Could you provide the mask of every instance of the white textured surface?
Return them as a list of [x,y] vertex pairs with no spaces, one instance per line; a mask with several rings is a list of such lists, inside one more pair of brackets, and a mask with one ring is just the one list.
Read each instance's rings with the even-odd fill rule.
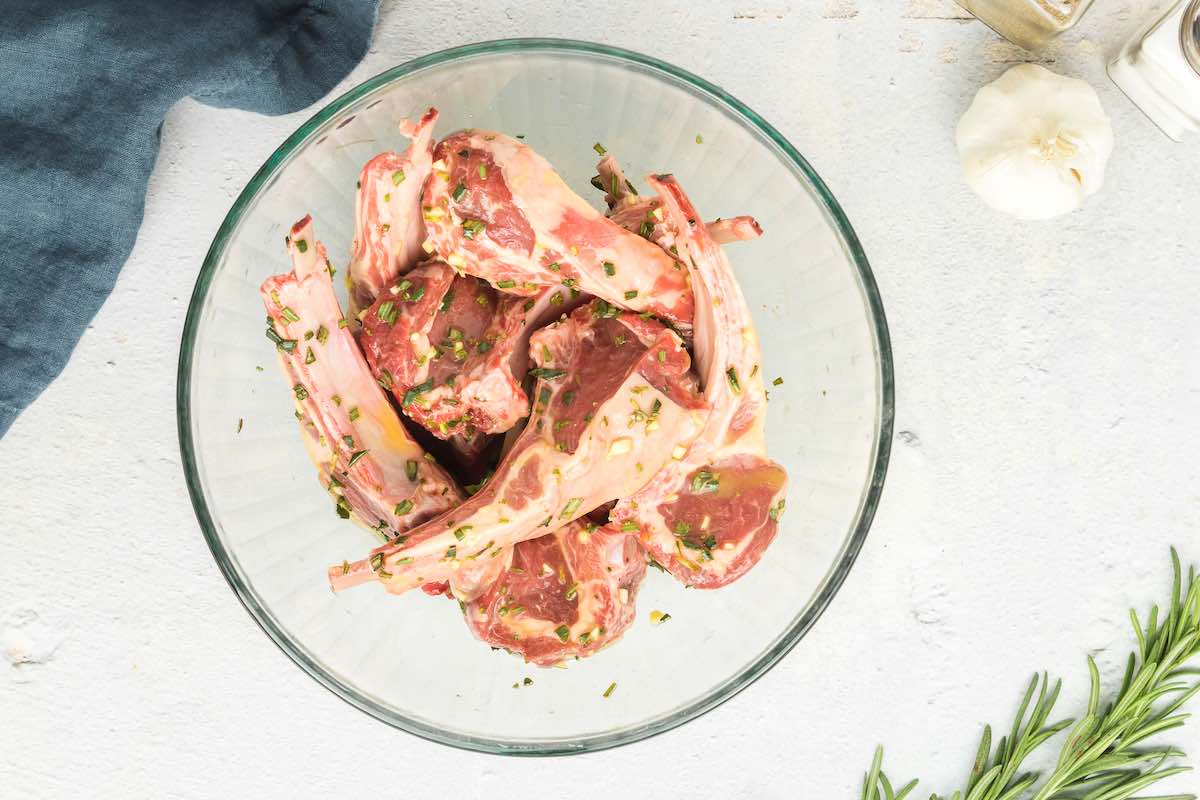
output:
[[[1113,118],[1117,144],[1105,189],[1076,214],[1044,225],[1009,222],[984,209],[961,183],[952,128],[975,89],[1022,56],[947,0],[833,0],[572,4],[513,1],[386,5],[371,54],[336,92],[431,49],[503,36],[552,35],[596,39],[647,52],[708,77],[756,109],[794,142],[829,183],[864,241],[888,310],[897,371],[897,439],[883,504],[862,555],[834,604],[795,651],[757,684],[709,715],[660,737],[613,751],[543,763],[460,753],[390,729],[347,706],[302,673],[260,632],[222,580],[199,533],[183,484],[175,432],[174,375],[182,318],[202,255],[233,198],[274,147],[312,112],[274,119],[182,102],[167,118],[141,236],[115,290],[62,376],[0,442],[0,656],[0,797],[283,797],[366,794],[378,786],[400,796],[672,797],[832,798],[852,797],[876,742],[885,743],[894,775],[920,774],[925,792],[954,788],[967,770],[982,721],[1006,725],[1028,674],[1044,667],[1066,679],[1062,712],[1076,709],[1087,685],[1083,654],[1091,651],[1111,678],[1130,647],[1125,611],[1165,595],[1169,543],[1200,561],[1200,429],[1197,425],[1200,274],[1198,141],[1174,146],[1104,78],[1104,60],[1159,2],[1108,0],[1046,54],[1053,68],[1091,81]],[[1200,754],[1200,725],[1172,735],[1182,748]],[[1194,775],[1174,784],[1181,790],[1200,790]]]

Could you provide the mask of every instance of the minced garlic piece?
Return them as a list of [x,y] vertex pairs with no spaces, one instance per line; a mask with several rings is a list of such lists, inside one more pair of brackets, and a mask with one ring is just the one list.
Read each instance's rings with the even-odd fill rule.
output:
[[632,447],[632,439],[629,437],[620,437],[613,440],[609,447],[608,454],[610,458],[618,455],[622,455],[631,451]]

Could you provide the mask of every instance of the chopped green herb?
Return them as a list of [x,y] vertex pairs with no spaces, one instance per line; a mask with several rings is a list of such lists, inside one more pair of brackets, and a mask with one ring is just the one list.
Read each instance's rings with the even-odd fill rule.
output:
[[486,222],[478,220],[472,220],[468,219],[463,221],[462,226],[464,230],[464,237],[468,239],[475,239],[478,234],[486,229]]
[[393,301],[386,301],[379,306],[377,310],[377,315],[380,320],[389,324],[394,324],[397,318],[398,312]]
[[486,179],[488,172],[486,164],[480,163],[478,167],[478,174],[481,179]]
[[377,572],[383,567],[384,555],[381,553],[375,553],[371,557],[369,562],[372,570]]
[[600,299],[593,304],[592,315],[598,318],[605,318],[610,319],[619,317],[621,313],[621,308]]
[[560,514],[560,519],[568,519],[576,512],[582,503],[584,498],[580,497],[575,497],[568,500],[568,501]]
[[657,360],[661,363],[665,363],[667,355],[665,350],[659,349],[656,354]]
[[287,322],[292,323],[299,321],[300,317],[296,313],[296,312],[289,307],[284,307],[281,311],[281,315]]
[[405,467],[406,476],[410,482],[415,482],[418,476],[418,462],[415,460],[407,460]]
[[328,329],[324,325],[320,325],[318,329],[316,334],[316,338],[319,343],[325,344],[328,338],[329,334]]
[[562,402],[563,406],[569,406],[573,401],[576,394],[572,391],[568,391],[563,394],[562,398]]
[[616,346],[620,346],[626,343],[628,340],[627,336],[623,333],[614,335],[614,343]]
[[548,388],[544,387],[539,392],[538,400],[539,404],[544,405],[548,404],[551,398],[551,392]]
[[433,385],[432,378],[427,380],[410,388],[404,395],[402,401],[402,406],[408,406],[412,405],[425,393],[433,389]]
[[311,347],[307,349],[307,353],[305,359],[305,364],[310,364],[315,363],[316,357]]
[[362,458],[369,453],[369,450],[363,450],[355,451],[351,456],[348,462],[348,466],[353,467]]
[[567,589],[564,594],[564,598],[569,601],[573,599],[577,596],[579,584],[576,582],[570,585]]
[[547,380],[551,380],[559,378],[565,375],[567,371],[560,369],[554,369],[538,367],[530,370],[528,374],[532,377]]
[[628,533],[637,531],[639,530],[639,526],[637,522],[632,520],[625,520],[620,527],[620,531]]
[[452,197],[456,202],[460,201],[467,191],[465,184],[459,182],[452,193]]
[[355,421],[359,418],[360,414],[358,407],[353,407],[348,411],[350,421]]
[[781,499],[776,506],[772,506],[769,510],[769,515],[772,521],[777,521],[782,514],[785,507],[785,499]]
[[563,305],[564,299],[561,292],[556,292],[550,299],[550,303],[553,305]]
[[720,484],[719,477],[719,473],[715,473],[708,470],[701,470],[696,473],[691,482],[691,489],[693,493],[698,494],[717,492]]
[[548,527],[552,519],[552,516],[548,516],[538,527]]
[[353,436],[349,435],[343,435],[342,440],[348,447],[353,448],[354,446],[354,440]]
[[464,539],[466,535],[474,526],[466,525],[457,528],[452,532],[456,539],[460,541]]
[[639,234],[643,237],[648,239],[653,235],[655,225],[649,221],[643,221],[639,227]]
[[611,696],[615,689],[617,684],[614,680],[603,693],[603,697],[607,699],[607,698]]
[[636,298],[638,295],[638,290],[628,290],[624,292],[624,297],[628,300]]
[[729,367],[726,373],[729,385],[735,394],[740,394],[742,390],[736,369],[735,367]]
[[445,559],[455,559],[457,555],[457,549],[456,545],[452,545],[447,548],[445,555]]
[[602,264],[604,272],[607,276],[611,277],[615,275],[616,270],[615,265],[611,262],[606,261]]
[[605,148],[597,141],[593,146],[593,148],[598,155],[604,156],[607,152]]
[[778,386],[783,384],[784,380],[782,377],[777,377],[772,381],[773,385]]
[[307,252],[308,246],[306,241],[302,239],[294,241],[299,252],[303,254]]
[[238,434],[242,431],[244,423],[244,418],[239,418],[236,431]]
[[484,340],[479,342],[477,346],[477,351],[479,354],[483,354],[491,350],[494,344],[490,341]]
[[488,297],[484,294],[476,295],[476,304],[483,306],[487,306],[489,303]]
[[344,329],[348,327],[349,321],[344,318],[340,318],[338,324],[339,329]]
[[650,620],[653,625],[658,625],[670,620],[672,616],[668,613],[654,610],[650,614]]
[[293,388],[296,399],[302,401],[308,398],[309,394],[303,385],[297,383]]
[[560,625],[554,630],[561,642],[566,642],[570,634],[570,630],[568,626],[564,625]]
[[529,677],[525,677],[522,682],[524,686],[528,686],[533,684],[533,680]]
[[393,184],[398,186],[401,183],[407,178],[403,170],[395,170],[392,175],[392,180]]
[[524,302],[522,307],[523,311],[527,312],[533,308],[536,302],[532,299],[529,299]]
[[590,631],[585,631],[578,636],[578,641],[580,645],[585,646],[590,642]]
[[387,390],[391,390],[394,384],[394,380],[391,374],[388,370],[381,370],[379,376],[377,376],[377,381],[381,387]]
[[684,536],[691,532],[691,526],[688,522],[680,521],[675,524],[673,531],[677,536]]
[[347,499],[343,496],[339,496],[335,508],[337,515],[343,519],[348,519],[350,516],[351,510]]
[[515,287],[515,280],[507,279],[496,282],[496,287],[503,289],[511,288]]
[[307,341],[311,340],[314,336],[314,332],[312,331],[307,331],[304,335],[304,340]]
[[695,137],[695,143],[697,144],[701,144],[703,143],[703,139],[701,134],[697,133]]
[[548,269],[556,272],[561,270],[561,265],[557,262],[553,262],[547,266]]
[[410,499],[405,499],[395,506],[394,513],[395,515],[400,516],[407,514],[413,509],[414,505],[413,501]]

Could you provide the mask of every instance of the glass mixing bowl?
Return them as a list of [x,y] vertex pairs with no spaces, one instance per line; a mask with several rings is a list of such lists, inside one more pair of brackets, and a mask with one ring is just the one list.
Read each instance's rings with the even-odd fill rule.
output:
[[[864,540],[882,488],[892,431],[893,389],[889,342],[882,306],[863,251],[832,195],[796,150],[769,124],[722,90],[678,68],[626,50],[564,40],[509,40],[457,48],[417,59],[373,78],[329,104],[285,141],[247,185],[222,224],[204,261],[185,323],[178,374],[178,426],[188,485],[202,530],[227,581],[264,631],[306,672],[353,705],[394,726],[442,743],[489,752],[539,754],[581,752],[630,742],[679,725],[726,700],[760,676],[801,639],[836,593]],[[588,180],[594,173],[593,143],[602,142],[634,178],[652,172],[673,171],[706,218],[752,213],[766,229],[762,239],[726,247],[755,316],[762,343],[770,393],[767,427],[770,454],[787,468],[791,483],[780,532],[759,565],[740,581],[718,591],[686,590],[667,575],[651,570],[638,597],[638,621],[616,645],[564,669],[538,669],[480,643],[469,634],[456,603],[415,593],[395,598],[373,584],[334,596],[325,579],[327,565],[361,557],[375,544],[370,534],[337,518],[307,456],[292,412],[291,393],[275,362],[256,288],[267,275],[289,270],[283,239],[291,223],[310,211],[336,265],[344,268],[353,233],[355,183],[361,165],[379,151],[407,146],[395,124],[433,105],[441,111],[440,134],[472,126],[523,135],[582,196],[601,202]],[[669,623],[650,625],[650,610],[669,612]]]

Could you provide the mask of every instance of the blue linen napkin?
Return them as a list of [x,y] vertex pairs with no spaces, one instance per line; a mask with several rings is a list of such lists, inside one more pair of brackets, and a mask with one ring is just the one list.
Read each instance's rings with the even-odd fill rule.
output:
[[0,236],[5,254],[0,261],[0,438],[18,415],[61,371],[85,328],[111,290],[131,250],[143,216],[144,192],[158,151],[162,117],[176,100],[189,95],[207,104],[280,115],[302,109],[325,95],[366,53],[377,15],[378,0],[0,0]]

